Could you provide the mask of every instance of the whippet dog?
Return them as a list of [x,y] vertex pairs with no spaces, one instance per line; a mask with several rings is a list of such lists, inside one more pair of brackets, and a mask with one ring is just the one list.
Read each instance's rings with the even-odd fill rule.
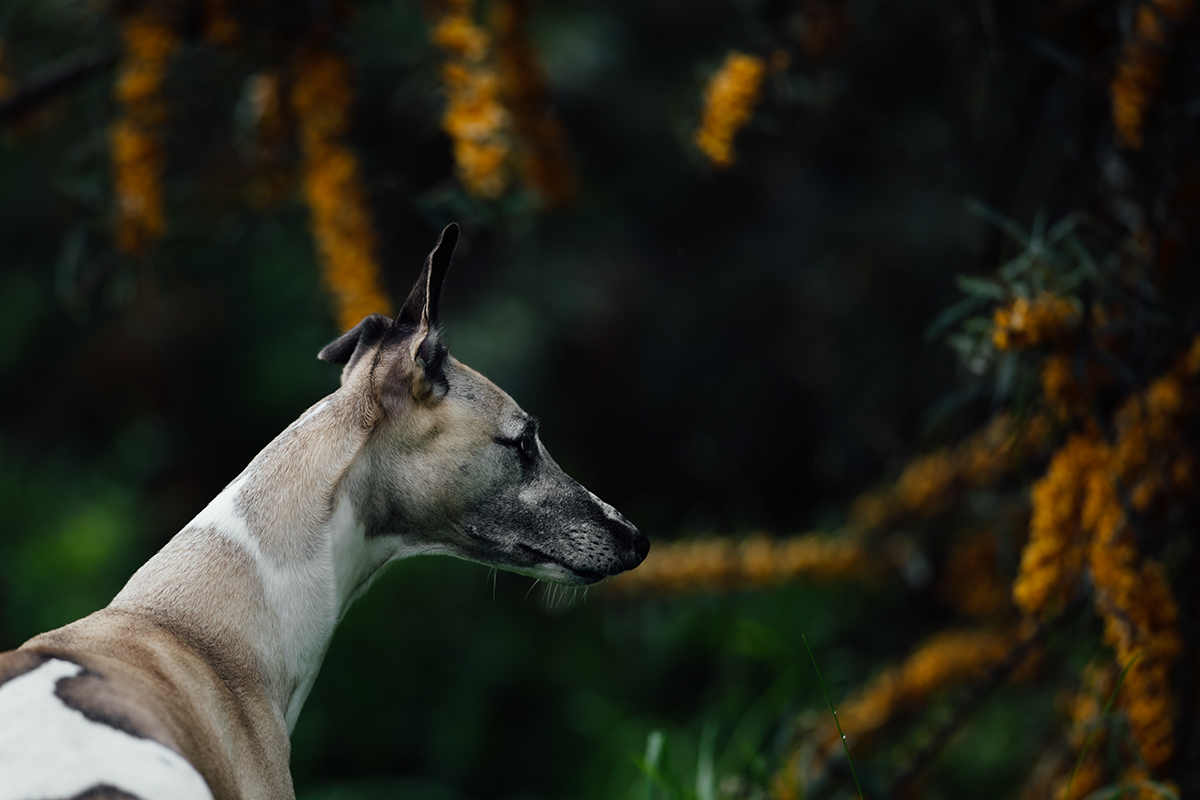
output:
[[439,297],[459,231],[453,223],[445,229],[396,319],[374,314],[322,350],[318,357],[342,366],[341,387],[309,409],[262,451],[196,518],[136,572],[107,608],[0,655],[0,800],[131,798],[162,800],[295,797],[289,769],[290,735],[340,618],[387,563],[417,554],[446,554],[562,584],[588,584],[639,565],[649,550],[648,540],[618,512],[563,473],[539,441],[536,421],[493,383],[449,355],[438,323]]

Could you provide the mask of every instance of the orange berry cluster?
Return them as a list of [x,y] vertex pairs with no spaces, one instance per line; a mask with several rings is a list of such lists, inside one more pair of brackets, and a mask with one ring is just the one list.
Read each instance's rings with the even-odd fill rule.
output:
[[6,55],[4,43],[0,39],[0,100],[4,100],[16,91],[16,82],[11,75]]
[[[901,662],[879,673],[837,709],[840,726],[851,749],[862,752],[880,732],[903,713],[921,708],[935,694],[958,686],[974,678],[1007,658],[1027,633],[1018,628],[942,631],[924,642]],[[772,786],[778,798],[800,798],[808,796],[810,787],[822,778],[829,760],[840,752],[842,746],[837,724],[830,718],[821,723],[815,735],[805,738],[776,776]]]
[[285,98],[283,75],[279,69],[265,69],[255,74],[247,81],[245,97],[253,127],[253,139],[248,149],[251,173],[247,182],[247,195],[250,203],[259,209],[276,206],[289,196],[294,187],[293,174],[287,163],[287,152],[292,132],[289,119],[285,112]]
[[441,0],[431,36],[447,57],[441,72],[447,102],[441,125],[452,140],[457,176],[469,193],[482,198],[497,198],[509,188],[514,169],[524,185],[535,192],[548,207],[564,203],[575,193],[575,178],[568,156],[563,128],[548,106],[546,80],[525,33],[531,0],[494,0],[488,30],[477,23],[474,0]]
[[759,100],[768,65],[762,58],[734,51],[729,53],[719,70],[711,78],[704,92],[704,105],[701,124],[694,136],[694,143],[715,167],[723,169],[730,167],[734,162],[733,140],[738,132],[748,123]]
[[1063,341],[1081,319],[1080,311],[1071,300],[1051,294],[1042,294],[1032,300],[1020,296],[1009,305],[999,308],[994,312],[993,343],[998,350],[1019,350]]
[[644,563],[636,570],[624,573],[608,582],[605,588],[615,593],[675,592],[708,588],[724,589],[768,586],[799,577],[832,579],[861,575],[867,572],[873,563],[864,544],[847,537],[812,534],[777,539],[760,533],[736,542],[727,538],[715,538],[657,544]]
[[491,64],[492,36],[476,23],[473,0],[443,0],[432,34],[433,40],[448,56],[441,73],[446,99],[446,107],[442,120],[443,129],[451,137],[457,174],[464,187],[472,194],[486,198],[498,197],[508,187],[509,179],[506,167],[511,147],[511,116],[501,99],[501,79]]
[[161,127],[167,115],[161,92],[169,60],[177,45],[177,38],[171,27],[148,9],[128,17],[122,27],[123,54],[119,66],[116,93],[122,116],[114,123],[111,134],[111,152],[116,207],[115,234],[117,247],[126,254],[137,256],[145,254],[151,244],[162,236],[165,230],[162,181],[165,157],[161,141]]
[[1200,376],[1200,337],[1169,371],[1126,400],[1113,416],[1114,441],[1110,443],[1093,427],[1070,437],[1052,459],[1045,475],[1033,486],[1030,534],[1013,587],[1014,602],[1029,617],[1045,617],[1084,589],[1085,570],[1090,579],[1096,609],[1104,623],[1104,640],[1114,649],[1116,666],[1129,668],[1118,699],[1139,752],[1126,778],[1139,778],[1142,766],[1152,774],[1166,766],[1174,753],[1173,720],[1175,706],[1170,672],[1183,647],[1177,624],[1178,612],[1163,565],[1140,554],[1130,513],[1150,516],[1193,486],[1194,456],[1178,433],[1194,405],[1190,400]]
[[378,267],[374,256],[375,240],[356,156],[343,140],[350,123],[350,111],[353,97],[348,65],[344,58],[327,50],[314,48],[299,51],[294,64],[294,80],[291,90],[291,106],[298,123],[302,158],[303,194],[310,211],[310,223],[326,282],[334,296],[338,321],[343,329],[348,329],[372,312],[388,313],[390,303],[381,286]]
[[1002,575],[997,540],[994,532],[987,531],[976,535],[960,537],[952,547],[942,572],[939,593],[947,606],[968,617],[983,620],[1009,615],[1012,609],[1011,592],[1008,582]]
[[1037,454],[1045,447],[1049,431],[1047,421],[1040,417],[1029,418],[1019,429],[1007,414],[999,414],[986,426],[954,447],[946,447],[913,459],[903,470],[893,487],[864,493],[855,500],[850,509],[850,528],[860,530],[882,530],[910,517],[931,517],[945,509],[963,490],[991,484],[1018,466],[1021,460]]
[[1165,51],[1173,37],[1173,29],[1185,20],[1193,10],[1192,0],[1148,0],[1140,5],[1135,15],[1132,35],[1126,43],[1116,66],[1110,87],[1114,127],[1118,145],[1134,150],[1140,150],[1143,146],[1145,121],[1151,102],[1161,83],[1161,75],[1165,60]]
[[492,15],[492,27],[495,35],[497,72],[500,80],[501,93],[511,114],[518,169],[523,184],[539,194],[546,206],[562,205],[574,195],[576,188],[574,172],[569,160],[563,128],[547,103],[547,90],[545,77],[525,34],[527,17],[531,6],[530,0],[497,0]]

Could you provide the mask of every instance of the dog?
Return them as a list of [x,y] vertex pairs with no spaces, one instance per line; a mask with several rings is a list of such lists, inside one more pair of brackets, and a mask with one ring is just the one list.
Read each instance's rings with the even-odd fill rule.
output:
[[441,291],[459,233],[454,223],[443,231],[397,317],[373,314],[319,352],[319,358],[342,367],[341,385],[282,432],[220,494],[136,573],[106,608],[0,655],[0,800],[128,800],[222,800],[295,797],[289,769],[289,738],[340,619],[388,563],[418,554],[445,554],[561,584],[584,585],[635,567],[647,556],[649,540],[617,511],[562,472],[541,443],[537,422],[491,381],[450,356],[438,319]]

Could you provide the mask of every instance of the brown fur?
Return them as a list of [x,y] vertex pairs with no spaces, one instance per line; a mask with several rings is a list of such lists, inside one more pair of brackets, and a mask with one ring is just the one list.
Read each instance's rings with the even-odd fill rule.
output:
[[327,399],[334,407],[320,414],[319,425],[309,424],[291,427],[273,441],[246,469],[255,478],[243,488],[237,499],[237,510],[257,537],[264,554],[282,560],[313,557],[317,541],[296,534],[306,531],[317,531],[328,520],[333,494],[343,473],[360,449],[370,430],[363,422],[361,409],[354,405],[347,393],[338,393]]
[[4,653],[0,653],[0,686],[37,668],[47,661],[48,657],[34,652],[19,650]]
[[0,655],[0,678],[6,680],[29,671],[52,656],[80,664],[87,672],[60,682],[56,693],[65,703],[95,721],[161,743],[186,757],[200,772],[218,799],[243,797],[292,798],[288,731],[275,703],[293,688],[282,686],[282,676],[267,675],[250,642],[254,628],[273,616],[264,603],[255,563],[246,551],[209,528],[188,528],[167,545],[173,557],[196,565],[196,580],[185,583],[155,583],[152,575],[140,573],[130,581],[143,586],[137,603],[105,609],[62,628],[35,637],[16,651]]
[[[59,698],[90,718],[159,742],[179,753],[198,769],[218,800],[246,797],[287,798],[294,797],[288,765],[289,745],[286,727],[261,688],[246,676],[232,684],[213,667],[212,654],[188,642],[188,633],[143,614],[105,609],[72,624],[32,639],[16,651],[0,655],[0,671],[8,672],[9,661],[28,672],[29,657],[60,658],[80,664],[87,672],[59,683]],[[228,670],[230,658],[217,659]]]
[[105,785],[101,785],[87,790],[69,799],[72,800],[142,800],[136,796],[111,786]]
[[194,565],[194,580],[183,582],[170,577],[162,579],[150,569],[139,570],[128,584],[137,591],[135,602],[117,597],[111,608],[145,615],[176,634],[209,662],[213,670],[232,691],[239,694],[265,686],[273,696],[284,696],[291,688],[282,685],[282,677],[269,674],[254,651],[259,629],[272,624],[274,613],[266,604],[254,559],[242,548],[223,537],[212,527],[184,529],[164,550],[174,562],[185,562]]

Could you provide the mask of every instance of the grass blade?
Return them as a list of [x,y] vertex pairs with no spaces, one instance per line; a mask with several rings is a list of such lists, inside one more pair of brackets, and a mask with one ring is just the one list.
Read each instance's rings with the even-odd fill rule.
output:
[[1127,783],[1120,783],[1100,789],[1090,795],[1084,800],[1114,800],[1118,798],[1130,796],[1130,792],[1136,792],[1140,790],[1148,790],[1165,800],[1180,800],[1179,795],[1168,786],[1158,782],[1144,779]]
[[1108,717],[1117,696],[1129,671],[1140,658],[1142,654],[1138,652],[1125,666],[1100,716],[1081,750],[1068,782],[1064,796],[1065,800],[1070,800],[1072,784],[1104,720]]
[[696,783],[696,794],[697,800],[717,800],[717,793],[715,775],[715,743],[717,730],[715,723],[710,721],[704,725],[701,735],[697,760]]
[[848,762],[860,799],[865,800],[846,740],[846,736],[841,728],[834,705],[824,683],[815,659],[806,637],[802,634],[802,640],[810,657],[820,685],[826,698],[835,722]]
[[645,776],[645,800],[654,800],[656,794],[655,787],[664,783],[659,768],[665,742],[665,734],[660,730],[653,730],[647,735],[646,749],[643,759],[639,760],[635,758],[634,763]]

